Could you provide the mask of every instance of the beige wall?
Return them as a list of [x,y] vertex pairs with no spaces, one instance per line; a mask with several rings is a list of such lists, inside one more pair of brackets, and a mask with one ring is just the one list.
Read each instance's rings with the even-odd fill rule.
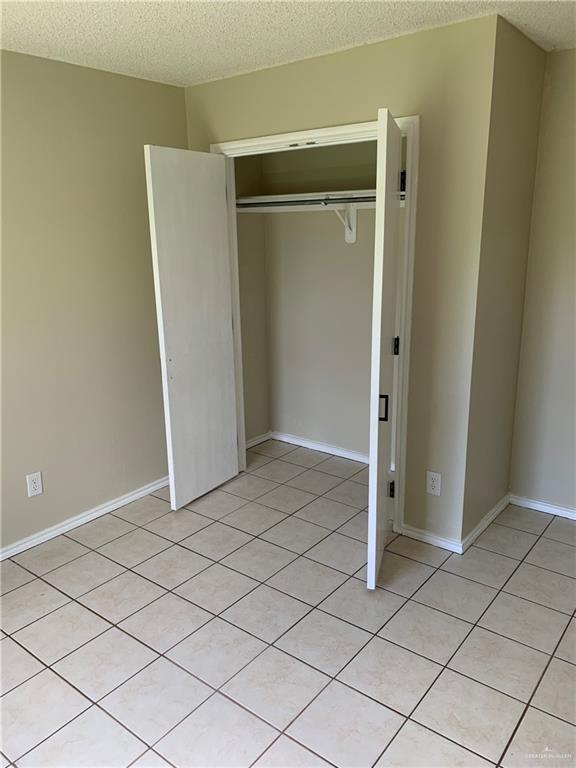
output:
[[575,408],[576,386],[576,235],[575,216],[576,206],[575,183],[576,161],[576,50],[549,53],[547,59],[532,221],[513,450],[511,489],[513,494],[576,509],[576,417]]
[[512,438],[526,271],[545,53],[504,20],[498,19],[481,249],[477,295],[463,521],[463,537],[467,535],[480,521],[509,491]]
[[276,431],[368,454],[371,311],[374,241],[374,211],[362,210],[358,212],[357,243],[346,244],[341,223],[332,212],[286,213],[266,215],[266,238],[269,302],[270,407],[272,428]]
[[[469,400],[476,295],[496,25],[495,16],[446,27],[330,55],[187,89],[186,94],[190,148],[206,149],[209,143],[295,130],[374,120],[379,107],[388,106],[396,116],[421,114],[421,144],[410,388],[407,492],[407,514],[409,523],[443,536],[459,537],[461,530]],[[443,472],[442,498],[425,495],[425,468]]]
[[243,373],[246,440],[268,433],[271,428],[270,410],[269,357],[268,349],[269,343],[268,296],[265,233],[265,214],[250,213],[237,215],[239,277],[240,291]]
[[[166,467],[161,389],[144,175],[143,144],[187,146],[183,89],[17,54],[2,53],[2,111],[3,401],[2,538],[4,546],[164,476]],[[45,495],[27,499],[24,475],[39,470],[44,473]]]

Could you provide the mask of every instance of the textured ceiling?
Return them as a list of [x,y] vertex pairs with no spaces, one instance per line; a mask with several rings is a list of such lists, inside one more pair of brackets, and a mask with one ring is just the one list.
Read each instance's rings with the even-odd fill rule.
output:
[[413,0],[401,2],[378,0],[206,0],[142,2],[138,0],[126,2],[77,0],[66,2],[18,2],[3,0],[2,7],[1,46],[6,49],[176,85],[191,85],[307,58],[470,18],[499,13],[546,50],[576,47],[575,2],[562,0],[553,2],[492,0],[484,3],[473,0],[442,2]]

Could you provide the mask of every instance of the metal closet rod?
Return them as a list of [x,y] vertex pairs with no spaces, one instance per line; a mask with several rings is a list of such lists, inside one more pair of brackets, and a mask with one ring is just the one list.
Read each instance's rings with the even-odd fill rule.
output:
[[246,202],[237,201],[236,206],[239,209],[244,209],[268,207],[289,207],[314,205],[323,206],[338,204],[347,204],[370,203],[375,202],[376,196],[371,194],[370,196],[354,197],[330,197],[287,200],[278,200]]

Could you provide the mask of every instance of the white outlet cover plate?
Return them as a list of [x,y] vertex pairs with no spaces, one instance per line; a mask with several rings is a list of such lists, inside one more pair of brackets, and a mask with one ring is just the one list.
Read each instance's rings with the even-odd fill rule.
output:
[[27,489],[28,493],[28,497],[32,497],[43,493],[43,489],[42,476],[41,472],[36,472],[26,476]]
[[441,496],[441,474],[436,472],[428,471],[426,473],[426,490],[427,494],[437,496]]

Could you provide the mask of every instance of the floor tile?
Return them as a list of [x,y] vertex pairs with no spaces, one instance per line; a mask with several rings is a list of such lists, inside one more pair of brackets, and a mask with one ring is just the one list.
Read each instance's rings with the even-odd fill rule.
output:
[[345,524],[338,529],[338,532],[366,543],[368,539],[368,516],[366,511],[359,512]]
[[404,536],[398,536],[392,543],[387,546],[387,551],[407,557],[433,567],[438,567],[448,559],[450,552],[444,549]]
[[364,584],[356,579],[349,579],[326,599],[320,604],[319,608],[324,611],[373,633],[383,626],[404,603],[404,598],[380,588],[373,590],[368,590]]
[[268,584],[296,598],[304,601],[312,605],[316,605],[348,578],[345,574],[305,558],[298,558],[267,581]]
[[574,580],[566,576],[549,571],[523,562],[503,589],[507,592],[557,610],[567,613],[572,613],[576,607],[576,593]]
[[507,526],[491,523],[474,543],[475,546],[485,549],[507,556],[518,559],[523,559],[537,540],[536,535],[511,528]]
[[257,586],[258,582],[218,564],[215,564],[177,588],[176,593],[211,612],[217,614],[226,609]]
[[329,768],[329,764],[321,758],[285,736],[283,734],[277,741],[273,743],[263,755],[254,763],[254,768],[301,768]]
[[99,549],[99,553],[130,569],[171,546],[170,542],[143,529],[138,529],[105,545]]
[[89,551],[86,547],[65,536],[57,536],[14,557],[16,563],[37,575],[42,575],[81,556]]
[[531,702],[532,706],[576,725],[576,666],[557,658],[553,658],[542,679]]
[[172,511],[160,518],[151,522],[146,526],[146,530],[173,542],[179,542],[189,536],[202,530],[212,523],[210,519],[189,509],[183,509],[176,511]]
[[288,734],[336,765],[342,768],[355,768],[372,765],[403,723],[403,718],[398,714],[337,682],[332,682],[295,721],[288,729]]
[[54,670],[78,689],[95,701],[101,698],[155,659],[157,654],[116,628],[112,628],[72,653],[54,665]]
[[338,533],[333,533],[306,552],[306,557],[349,574],[353,574],[366,563],[367,549],[365,544],[356,540],[351,539]]
[[0,695],[3,695],[15,687],[19,685],[43,670],[45,667],[18,644],[8,637],[4,637],[0,642]]
[[107,696],[100,702],[101,706],[144,741],[151,745],[163,736],[211,695],[212,689],[202,683],[166,659],[159,658]]
[[10,634],[70,601],[67,597],[49,585],[38,579],[7,593],[0,598],[0,615],[1,627],[6,633]]
[[154,496],[149,495],[128,504],[118,509],[113,512],[114,516],[119,517],[129,522],[139,526],[143,526],[160,517],[170,512],[170,505],[166,501],[159,499]]
[[226,525],[230,525],[243,531],[257,536],[286,518],[286,514],[259,504],[255,502],[250,502],[228,515],[222,520]]
[[445,612],[469,622],[476,622],[497,593],[495,589],[446,572],[438,571],[413,595],[416,601]]
[[557,657],[570,662],[576,665],[576,619],[572,619],[555,653]]
[[370,638],[369,634],[338,619],[314,609],[309,615],[304,618],[275,643],[277,647],[310,664],[321,671],[333,676],[337,674],[343,667],[362,647]]
[[279,729],[284,729],[327,684],[330,678],[297,660],[274,648],[269,648],[260,655],[226,684],[222,690],[227,695]]
[[28,649],[46,664],[52,664],[69,653],[100,634],[110,628],[111,624],[75,602],[71,602],[15,633],[14,638]]
[[50,670],[45,670],[5,695],[2,700],[2,750],[12,762],[45,739],[73,718],[89,707],[91,702]]
[[498,761],[524,710],[524,705],[512,698],[449,670],[445,670],[437,680],[416,710],[412,718],[425,726],[494,762]]
[[180,544],[202,555],[210,558],[214,560],[219,560],[250,541],[253,537],[249,534],[218,522],[215,522],[209,527],[183,540]]
[[523,719],[501,763],[504,768],[525,768],[529,765],[545,765],[549,768],[564,768],[573,763],[576,752],[576,728],[571,725],[530,707]]
[[518,561],[489,551],[472,546],[462,555],[452,554],[442,566],[442,570],[461,576],[497,589],[502,587],[518,565]]
[[443,669],[440,665],[377,637],[372,639],[352,661],[338,675],[339,680],[401,713],[408,716]]
[[569,617],[563,614],[532,602],[506,593],[500,593],[479,621],[480,626],[549,654],[552,653],[567,624]]
[[4,594],[25,584],[35,579],[35,576],[22,568],[11,560],[5,560],[0,563],[0,594]]
[[[576,577],[576,547],[551,539],[541,538],[526,557],[526,562],[574,578]],[[576,582],[574,587],[576,591]]]
[[260,503],[287,514],[292,514],[315,499],[315,495],[287,486],[279,486],[259,498]]
[[85,593],[90,591],[122,573],[126,569],[97,553],[91,552],[47,574],[43,578],[51,584],[71,597],[76,598]]
[[549,659],[548,655],[479,627],[475,627],[449,663],[450,668],[500,691],[523,701],[527,702],[532,694]]
[[331,458],[330,454],[306,448],[298,448],[285,456],[285,460],[303,467],[310,468],[315,466],[327,460],[327,458]]
[[298,489],[319,495],[324,493],[330,490],[340,483],[341,479],[314,469],[309,469],[299,474],[287,482],[287,484]]
[[326,529],[309,523],[296,517],[288,517],[282,522],[262,534],[261,538],[281,546],[297,553],[302,554],[328,535],[329,531]]
[[167,594],[148,605],[122,622],[119,627],[161,654],[193,632],[212,618],[211,614],[196,606],[184,599],[173,594]]
[[250,472],[255,469],[259,467],[263,466],[273,460],[272,458],[259,454],[255,453],[249,449],[246,453],[246,471]]
[[167,485],[152,493],[153,496],[160,499],[165,501],[170,502],[170,489],[168,485]]
[[366,468],[366,464],[361,462],[356,461],[340,457],[332,456],[324,461],[317,468],[321,471],[345,479],[349,478]]
[[135,762],[131,763],[130,768],[171,768],[169,763],[152,750],[148,750],[139,758]]
[[[433,568],[410,559],[397,555],[386,550],[383,556],[382,563],[377,581],[379,586],[406,597],[412,596],[418,589],[434,572]],[[366,569],[355,575],[366,582]]]
[[88,547],[95,549],[134,529],[133,525],[111,514],[107,514],[70,531],[66,535],[72,539]]
[[568,518],[555,517],[551,524],[546,529],[544,533],[544,537],[558,541],[576,546],[576,520],[566,519]]
[[295,515],[296,518],[300,518],[332,530],[336,529],[358,514],[358,509],[324,497],[315,500],[298,511]]
[[226,610],[222,615],[228,621],[270,643],[274,642],[281,634],[285,632],[310,610],[310,606],[266,586],[261,586]]
[[218,618],[215,618],[189,637],[170,650],[167,655],[172,660],[212,686],[217,687],[222,685],[266,648],[266,644],[236,627]]
[[272,461],[252,470],[253,475],[278,483],[286,483],[302,473],[304,469],[294,464],[278,460]]
[[229,700],[216,693],[158,743],[155,748],[173,764],[184,765],[188,768],[230,768],[231,764],[237,768],[243,768],[251,765],[255,760],[277,736],[277,731]]
[[173,589],[182,584],[211,565],[212,561],[188,549],[178,545],[174,545],[134,568],[139,574],[167,589]]
[[409,600],[400,610],[379,632],[379,636],[391,641],[442,664],[446,664],[454,652],[472,628],[472,625],[459,619],[415,602]]
[[222,488],[226,493],[252,501],[277,488],[277,483],[256,476],[252,474],[243,474],[226,483]]
[[552,516],[548,514],[511,505],[509,505],[495,520],[496,523],[504,525],[520,530],[538,535],[542,534],[548,525],[552,520]]
[[220,519],[234,510],[239,508],[245,504],[246,500],[220,490],[214,490],[188,505],[190,509],[214,520]]
[[363,509],[367,507],[368,503],[368,487],[362,484],[351,481],[345,481],[328,492],[327,491],[326,497],[359,509]]
[[223,561],[223,565],[227,566],[257,580],[264,581],[296,558],[295,554],[266,541],[254,539],[228,556]]
[[369,466],[364,466],[366,467],[350,477],[353,481],[367,485],[369,484]]
[[287,454],[295,451],[296,449],[294,445],[286,442],[270,439],[258,444],[259,445],[252,446],[250,450],[254,453],[261,454],[273,458],[278,458]]
[[117,623],[164,594],[165,590],[136,574],[130,572],[126,572],[79,598],[81,603],[112,623]]
[[17,763],[24,768],[58,768],[86,766],[106,766],[106,768],[122,768],[128,765],[146,749],[145,745],[105,713],[96,707],[92,707],[37,747]]
[[376,764],[375,768],[490,768],[491,763],[416,723],[411,721],[407,721]]

